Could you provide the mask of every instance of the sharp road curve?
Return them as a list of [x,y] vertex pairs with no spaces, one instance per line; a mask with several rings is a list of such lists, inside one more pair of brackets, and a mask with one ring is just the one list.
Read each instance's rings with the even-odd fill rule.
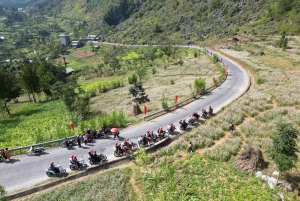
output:
[[[45,154],[38,156],[31,156],[23,155],[13,156],[10,162],[0,162],[0,184],[4,186],[9,193],[18,190],[28,188],[40,182],[47,180],[48,178],[45,173],[45,169],[48,168],[51,161],[55,161],[55,164],[60,163],[69,173],[68,160],[71,155],[75,155],[80,159],[81,155],[87,163],[87,151],[93,149],[104,154],[108,157],[108,160],[115,158],[113,155],[113,148],[116,141],[112,138],[108,139],[101,139],[82,147],[83,148],[74,147],[71,151],[64,148],[57,148],[47,149]],[[250,80],[246,72],[239,66],[237,64],[222,56],[223,62],[224,64],[229,66],[227,80],[220,86],[211,92],[189,104],[157,118],[124,129],[120,131],[120,137],[129,137],[132,141],[136,142],[140,134],[144,133],[148,130],[157,130],[158,127],[162,127],[166,128],[168,123],[173,122],[178,129],[178,123],[180,119],[188,117],[192,112],[196,111],[200,112],[202,108],[207,108],[211,105],[216,112],[236,99],[246,91],[249,85]],[[184,46],[180,47],[198,48],[199,47]]]

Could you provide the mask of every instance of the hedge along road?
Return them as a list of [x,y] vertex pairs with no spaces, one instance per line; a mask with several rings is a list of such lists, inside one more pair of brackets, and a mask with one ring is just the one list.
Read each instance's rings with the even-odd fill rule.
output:
[[[70,150],[63,148],[55,148],[47,149],[45,154],[34,156],[21,155],[12,157],[10,162],[0,162],[0,184],[4,186],[9,194],[15,191],[29,188],[40,182],[42,182],[48,179],[45,173],[45,169],[49,167],[49,163],[52,161],[61,165],[70,173],[69,164],[68,166],[70,155],[76,155],[78,159],[82,156],[87,163],[88,150],[97,150],[97,152],[105,154],[108,158],[108,160],[115,158],[113,154],[113,147],[118,140],[114,140],[110,135],[110,139],[100,139],[86,145],[83,144],[83,148],[74,147]],[[166,129],[167,125],[172,121],[178,129],[178,123],[180,119],[186,118],[195,111],[201,112],[202,108],[208,108],[210,105],[216,111],[229,104],[243,94],[249,88],[250,81],[246,71],[236,64],[223,56],[221,56],[224,64],[228,66],[228,76],[224,83],[209,93],[194,101],[193,102],[164,115],[140,124],[126,128],[120,131],[120,142],[124,138],[129,138],[133,141],[136,142],[139,136],[148,130],[152,130],[156,131],[158,127],[162,127]],[[176,46],[179,47],[200,48],[193,46]]]

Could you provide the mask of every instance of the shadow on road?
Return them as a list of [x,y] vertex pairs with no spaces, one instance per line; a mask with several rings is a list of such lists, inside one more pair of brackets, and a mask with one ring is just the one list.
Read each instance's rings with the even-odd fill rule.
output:
[[10,160],[5,162],[5,163],[9,164],[13,164],[13,163],[21,161],[19,159],[15,159],[11,158]]

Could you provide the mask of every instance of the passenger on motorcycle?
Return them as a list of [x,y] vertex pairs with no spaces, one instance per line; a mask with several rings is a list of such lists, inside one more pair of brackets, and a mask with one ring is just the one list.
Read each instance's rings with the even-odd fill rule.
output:
[[186,129],[188,125],[186,121],[184,120],[186,119],[182,119],[179,121],[180,127],[181,128],[185,130]]
[[144,135],[143,134],[139,136],[141,137],[138,138],[138,146],[140,149],[141,146],[144,142]]
[[125,138],[124,140],[124,144],[127,148],[129,145],[129,138]]
[[117,141],[115,144],[115,148],[117,151],[121,151],[121,143],[120,145]]

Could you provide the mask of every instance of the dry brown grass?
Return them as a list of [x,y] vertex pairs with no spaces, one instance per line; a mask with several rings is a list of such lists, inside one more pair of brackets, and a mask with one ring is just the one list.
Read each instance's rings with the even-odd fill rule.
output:
[[[161,104],[162,95],[164,94],[167,99],[170,107],[174,103],[175,95],[179,96],[179,102],[190,97],[193,90],[191,90],[189,86],[193,87],[194,79],[200,77],[206,80],[206,87],[213,85],[213,77],[218,78],[221,74],[216,67],[207,56],[201,54],[198,58],[188,57],[184,58],[184,63],[182,66],[178,65],[169,65],[166,70],[161,66],[157,67],[157,73],[153,75],[149,78],[143,81],[143,86],[150,100],[150,102],[144,104],[148,106],[148,112],[154,112],[162,109]],[[132,116],[132,96],[128,94],[130,86],[127,86],[104,93],[92,98],[90,101],[92,111],[97,113],[101,112],[108,113],[114,110],[118,111],[123,110],[128,116]],[[174,80],[174,85],[170,85],[170,80]]]

